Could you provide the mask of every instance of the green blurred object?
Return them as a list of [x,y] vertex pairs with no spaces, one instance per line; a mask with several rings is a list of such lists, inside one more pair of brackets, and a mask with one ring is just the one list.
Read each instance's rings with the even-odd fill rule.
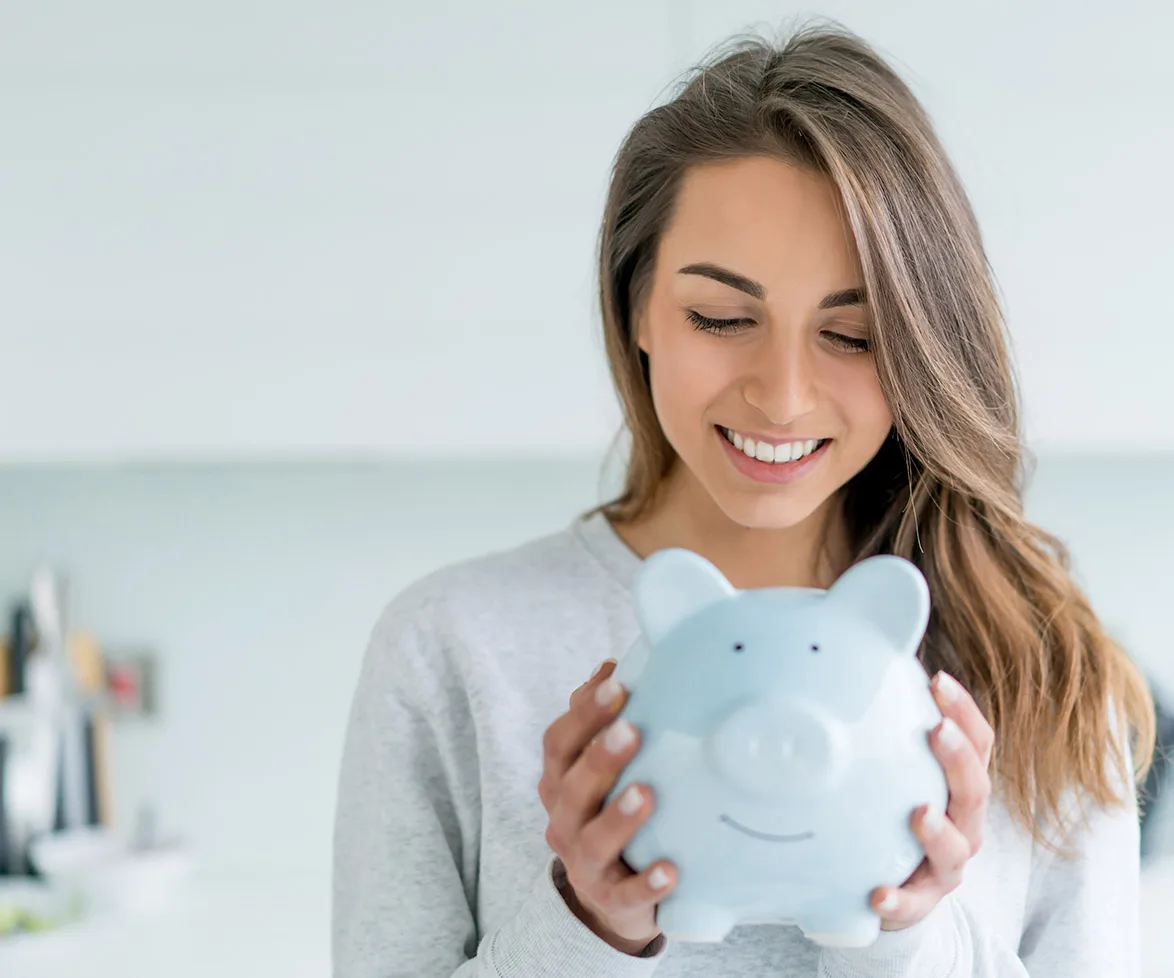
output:
[[76,919],[80,908],[76,900],[69,899],[60,891],[46,885],[22,881],[0,881],[0,939],[21,933],[40,932],[55,929]]

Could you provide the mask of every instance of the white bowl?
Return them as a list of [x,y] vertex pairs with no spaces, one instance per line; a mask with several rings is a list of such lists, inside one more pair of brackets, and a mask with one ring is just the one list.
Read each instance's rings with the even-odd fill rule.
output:
[[117,834],[105,829],[86,828],[41,836],[30,845],[30,856],[37,869],[52,883],[58,884],[80,895],[88,912],[114,912],[148,914],[165,909],[192,869],[192,856],[186,847],[177,842],[146,849],[133,849]]

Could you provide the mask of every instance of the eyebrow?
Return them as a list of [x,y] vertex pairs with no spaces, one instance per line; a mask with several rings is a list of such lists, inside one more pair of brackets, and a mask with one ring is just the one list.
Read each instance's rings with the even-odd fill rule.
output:
[[[677,274],[696,275],[706,277],[750,295],[760,301],[765,299],[766,291],[762,284],[730,270],[711,263],[696,263],[680,268]],[[819,309],[827,309],[865,304],[866,299],[865,290],[861,288],[852,288],[831,293],[824,297],[819,304]]]

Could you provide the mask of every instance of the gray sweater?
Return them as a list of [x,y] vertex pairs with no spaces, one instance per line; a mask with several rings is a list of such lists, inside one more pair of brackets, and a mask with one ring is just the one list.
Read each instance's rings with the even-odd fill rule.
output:
[[622,655],[638,633],[630,589],[640,561],[600,515],[525,545],[442,569],[411,585],[390,603],[373,630],[351,711],[340,775],[334,839],[333,954],[335,978],[663,978],[897,978],[1017,978],[1103,978],[1138,974],[1138,824],[1135,809],[1095,813],[1080,835],[1078,857],[1068,861],[1033,843],[997,799],[992,802],[983,847],[967,867],[964,883],[922,922],[902,932],[883,933],[869,949],[820,949],[792,926],[746,925],[715,946],[669,941],[651,958],[627,956],[598,939],[568,910],[559,890],[559,866],[545,843],[546,815],[537,795],[543,731],[603,658]]

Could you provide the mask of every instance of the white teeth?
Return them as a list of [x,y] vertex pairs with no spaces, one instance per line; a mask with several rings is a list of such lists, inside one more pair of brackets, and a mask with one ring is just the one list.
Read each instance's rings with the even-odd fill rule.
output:
[[775,464],[798,460],[813,452],[820,444],[820,440],[812,439],[801,442],[793,442],[774,445],[767,442],[757,442],[750,438],[745,438],[733,429],[723,428],[722,431],[727,440],[749,457],[761,461]]

